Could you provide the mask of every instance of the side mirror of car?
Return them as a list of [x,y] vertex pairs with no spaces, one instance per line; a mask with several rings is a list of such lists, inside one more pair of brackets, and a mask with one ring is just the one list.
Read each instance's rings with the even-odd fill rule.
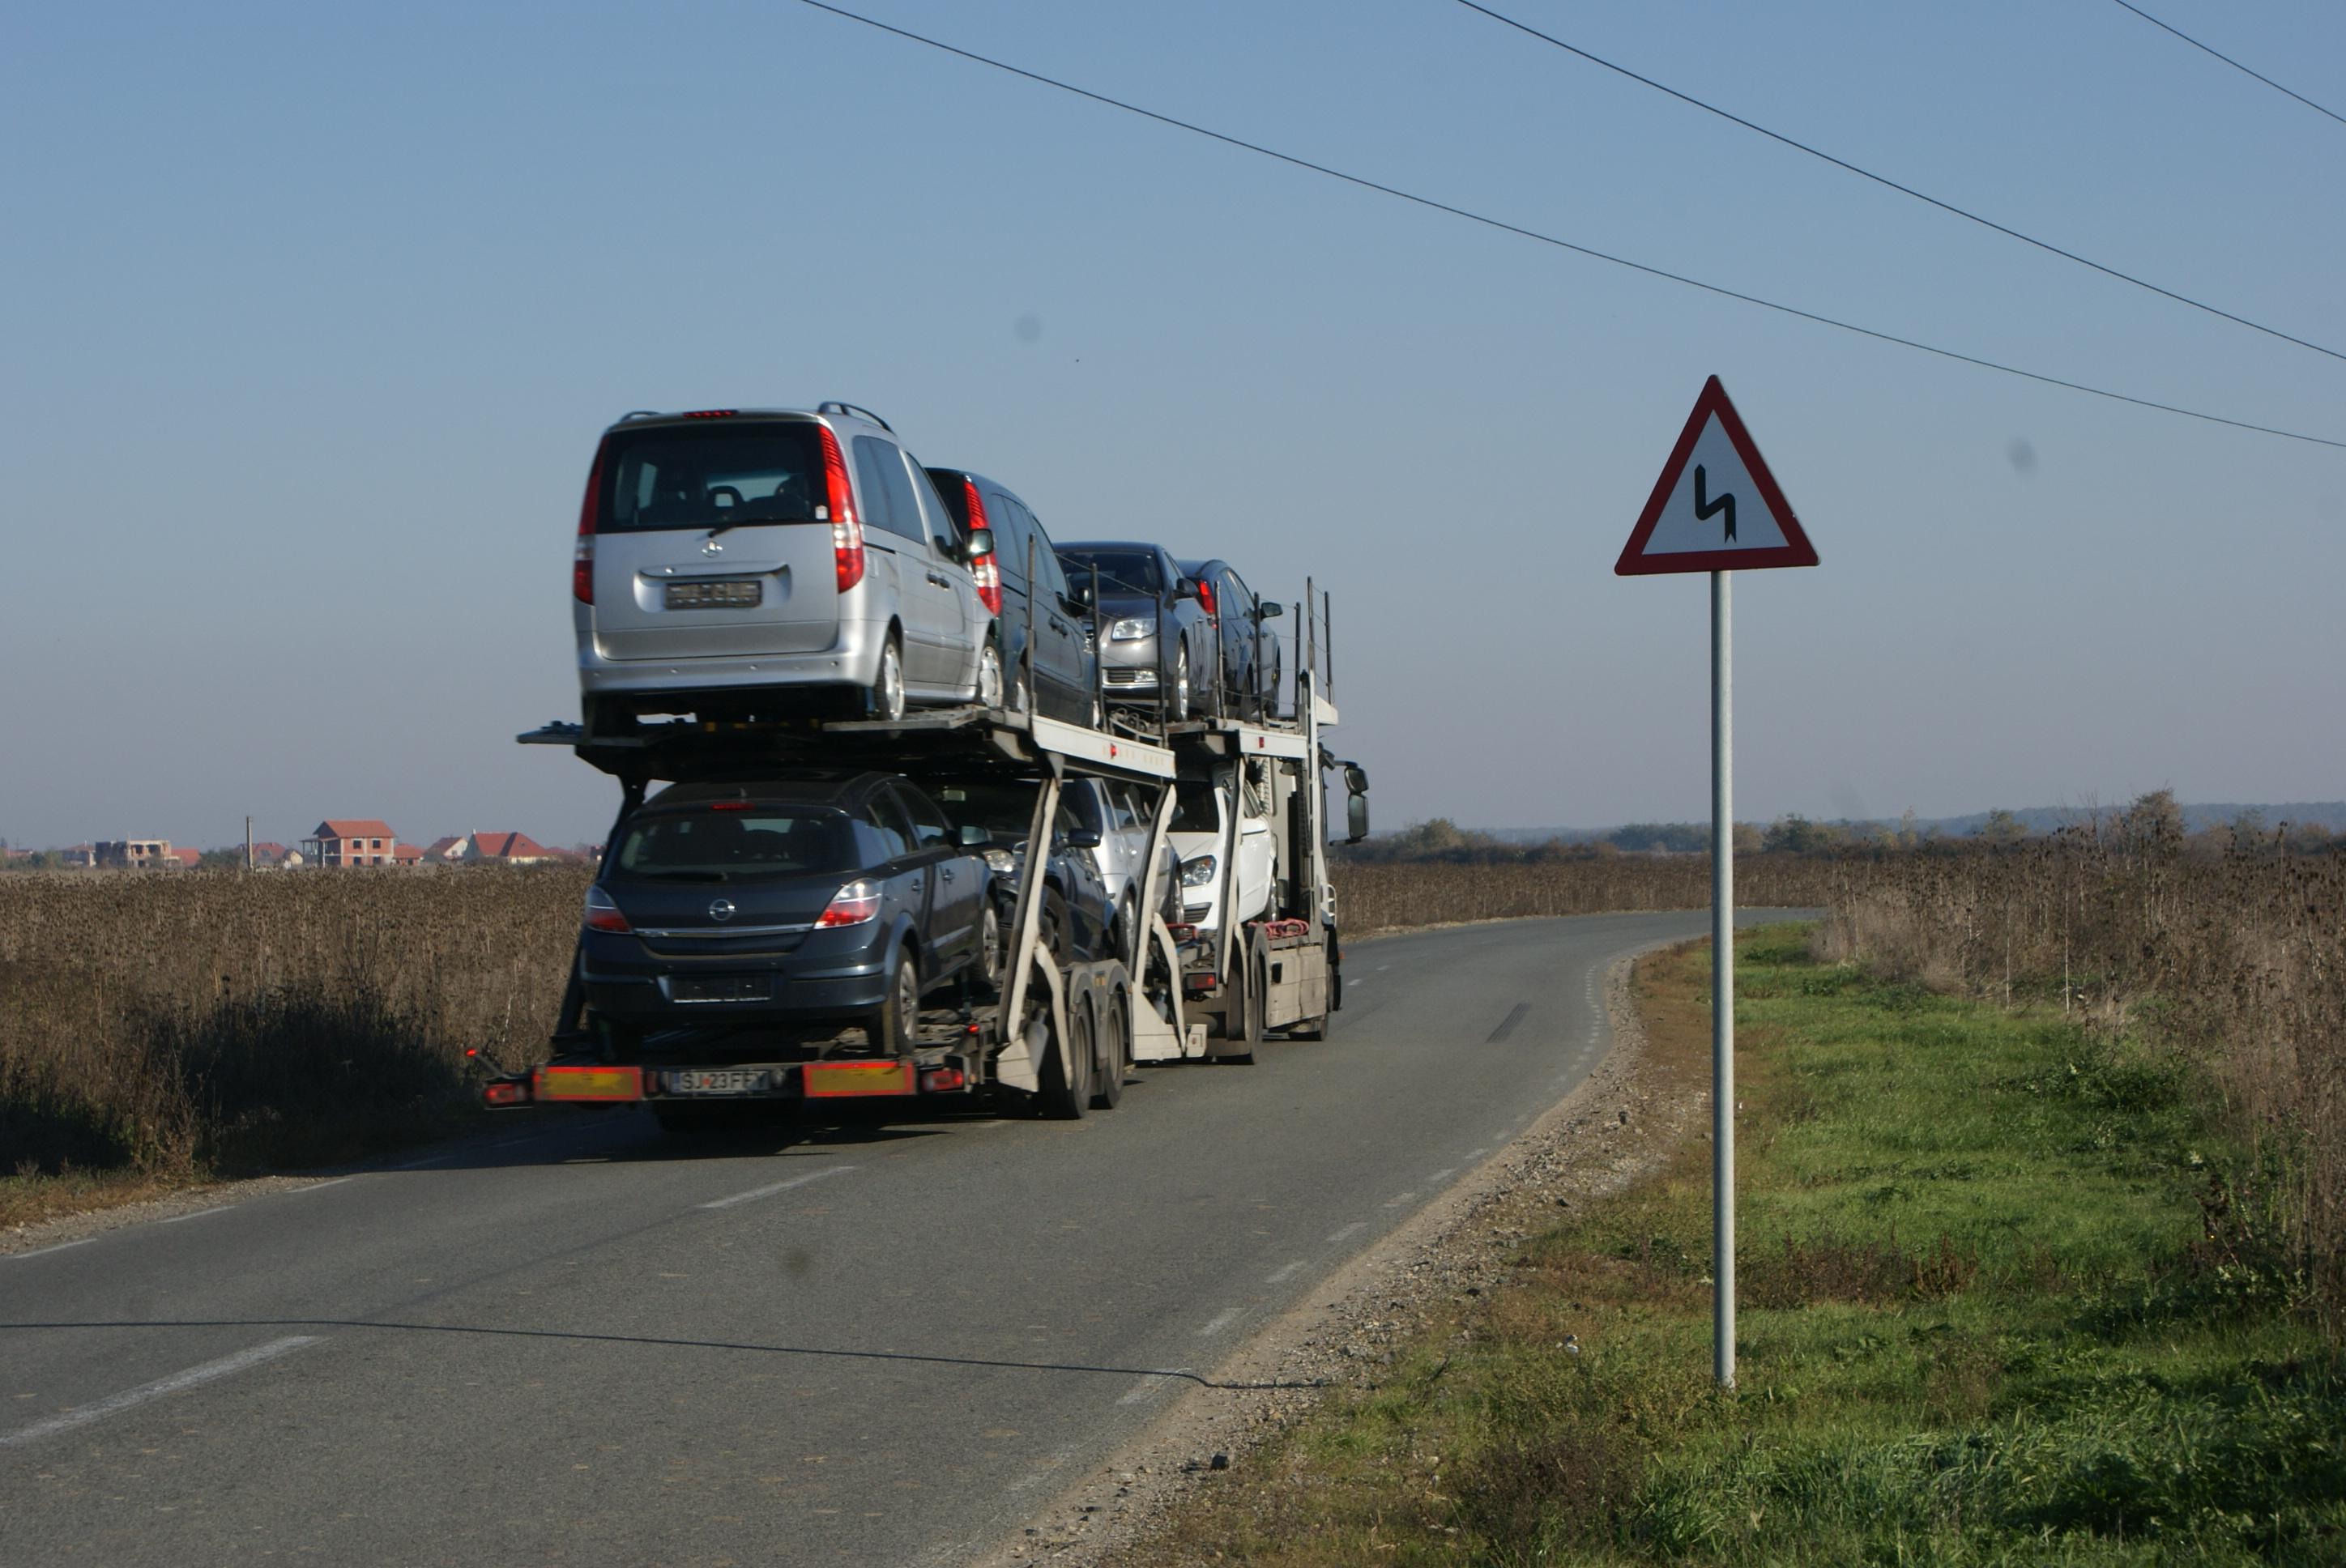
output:
[[1170,597],[1177,602],[1183,600],[1198,601],[1199,596],[1197,585],[1188,578],[1178,579]]
[[1102,834],[1092,829],[1079,826],[1070,830],[1066,834],[1064,841],[1070,849],[1089,849],[1098,847],[1102,841]]
[[964,559],[971,562],[994,554],[995,546],[992,530],[984,527],[977,527],[970,530],[964,545],[963,555]]
[[973,824],[965,824],[959,828],[957,834],[957,842],[964,848],[985,848],[992,843],[991,832],[984,827]]
[[1256,613],[1258,619],[1268,619],[1279,617],[1283,614],[1283,606],[1276,601],[1265,601],[1259,605]]

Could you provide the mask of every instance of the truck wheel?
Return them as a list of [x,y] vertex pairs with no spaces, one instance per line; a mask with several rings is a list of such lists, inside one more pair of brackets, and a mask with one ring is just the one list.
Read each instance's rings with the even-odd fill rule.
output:
[[1113,990],[1103,1002],[1095,1047],[1097,1078],[1089,1104],[1094,1110],[1115,1110],[1120,1103],[1126,1072],[1130,1059],[1129,1003],[1125,992]]
[[916,971],[911,955],[899,948],[888,989],[880,1010],[865,1024],[869,1045],[877,1055],[896,1058],[909,1057],[914,1048],[920,994]]
[[1079,995],[1071,995],[1067,1003],[1067,1038],[1057,1041],[1040,1074],[1040,1100],[1045,1117],[1056,1120],[1075,1120],[1082,1118],[1092,1101],[1094,1032],[1088,998]]

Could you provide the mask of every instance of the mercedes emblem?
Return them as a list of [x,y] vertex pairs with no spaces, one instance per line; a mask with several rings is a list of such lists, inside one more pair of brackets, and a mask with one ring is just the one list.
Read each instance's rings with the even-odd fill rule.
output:
[[708,912],[713,921],[729,921],[737,911],[736,905],[729,899],[719,898],[710,903]]
[[703,555],[714,556],[721,554],[725,546],[719,538],[711,537],[705,540],[700,547]]

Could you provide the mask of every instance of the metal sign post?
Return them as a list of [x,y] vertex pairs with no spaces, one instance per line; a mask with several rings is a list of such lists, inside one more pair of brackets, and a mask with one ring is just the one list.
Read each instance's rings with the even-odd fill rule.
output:
[[1712,789],[1712,1009],[1714,1190],[1714,1373],[1721,1388],[1735,1383],[1735,1237],[1732,713],[1732,575],[1736,568],[1815,565],[1818,558],[1716,376],[1709,378],[1615,568],[1617,575],[1708,572],[1710,583]]

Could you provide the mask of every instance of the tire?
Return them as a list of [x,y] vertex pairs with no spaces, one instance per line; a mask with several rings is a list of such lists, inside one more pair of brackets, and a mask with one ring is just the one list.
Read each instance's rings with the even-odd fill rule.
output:
[[873,719],[892,721],[904,718],[906,706],[901,647],[898,638],[892,634],[884,644],[875,681],[866,693],[867,717]]
[[976,701],[987,709],[1000,709],[1004,703],[1004,677],[1003,661],[998,641],[989,635],[980,653],[976,687]]
[[1064,970],[1069,962],[1070,931],[1069,912],[1064,899],[1057,891],[1046,885],[1036,933],[1036,951],[1047,954],[1055,965]]
[[1117,1109],[1120,1103],[1126,1073],[1130,1060],[1130,1029],[1127,995],[1117,991],[1107,997],[1103,1005],[1095,1048],[1096,1078],[1090,1102],[1090,1108],[1106,1111]]
[[1136,896],[1129,888],[1112,916],[1108,935],[1109,955],[1131,966],[1136,964],[1140,955],[1127,950],[1136,924]]
[[1002,986],[1005,964],[1004,951],[1004,923],[994,898],[987,896],[981,921],[978,951],[976,958],[980,979],[987,988],[998,993]]
[[1246,1047],[1241,1054],[1222,1059],[1239,1064],[1253,1064],[1264,1044],[1268,1006],[1269,970],[1267,952],[1258,946],[1251,951],[1246,965],[1247,979],[1243,996],[1241,1044]]
[[1172,722],[1186,722],[1191,714],[1191,696],[1188,649],[1185,642],[1178,651],[1169,710]]
[[864,1025],[871,1047],[876,1055],[895,1058],[908,1057],[914,1047],[920,993],[917,973],[912,956],[899,948],[882,1006]]
[[1046,1120],[1080,1120],[1092,1103],[1094,1033],[1089,999],[1080,994],[1068,997],[1068,1039],[1057,1040],[1039,1075],[1041,1109]]

